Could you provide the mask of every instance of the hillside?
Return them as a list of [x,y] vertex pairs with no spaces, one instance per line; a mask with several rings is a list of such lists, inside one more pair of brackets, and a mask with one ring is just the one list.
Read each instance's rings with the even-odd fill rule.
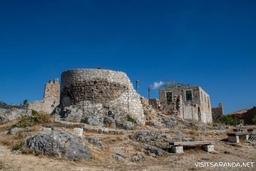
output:
[[[45,170],[54,171],[58,170],[62,171],[67,170],[88,170],[92,171],[107,170],[118,170],[122,171],[129,170],[142,170],[153,171],[157,170],[162,171],[177,170],[255,170],[255,167],[237,167],[233,168],[225,167],[196,167],[196,165],[205,162],[212,162],[216,163],[223,162],[256,162],[256,145],[255,141],[243,141],[238,144],[234,144],[227,142],[227,132],[231,132],[232,128],[224,130],[222,126],[213,128],[213,126],[191,121],[186,121],[175,118],[168,115],[164,115],[156,111],[152,110],[146,116],[147,121],[144,127],[137,127],[131,130],[91,126],[84,124],[76,124],[68,122],[64,122],[44,124],[38,124],[33,126],[29,129],[25,129],[17,133],[7,134],[19,120],[14,120],[0,124],[0,170],[17,170],[21,171],[34,170]],[[59,131],[74,133],[74,127],[83,127],[83,133],[79,136],[89,149],[91,154],[90,159],[85,161],[68,159],[50,156],[46,156],[41,153],[34,154],[30,151],[11,150],[26,138],[39,132],[48,131],[51,127],[53,131]],[[182,140],[187,141],[191,139],[193,141],[214,141],[214,152],[205,152],[199,147],[190,147],[184,148],[184,154],[176,154],[172,152],[170,147],[169,142]]]

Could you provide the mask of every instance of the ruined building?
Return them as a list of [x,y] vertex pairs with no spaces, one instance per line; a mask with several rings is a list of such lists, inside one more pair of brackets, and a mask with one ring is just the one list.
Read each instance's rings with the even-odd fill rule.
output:
[[213,121],[218,122],[221,116],[225,115],[224,114],[223,104],[221,103],[219,103],[219,106],[214,108],[212,108],[212,117]]
[[162,110],[168,114],[174,115],[179,117],[183,119],[187,119],[196,120],[205,123],[212,123],[212,115],[210,99],[209,95],[199,86],[174,86],[172,87],[166,88],[159,90],[159,98],[161,105],[161,110]]
[[48,113],[51,114],[56,107],[57,106],[59,105],[60,101],[60,86],[58,82],[58,81],[57,77],[52,83],[52,80],[50,80],[47,84],[46,82],[44,93],[43,99],[41,100],[30,103],[29,104],[28,108],[31,109],[38,111],[43,111]]
[[64,117],[68,120],[73,120],[82,121],[89,124],[97,125],[103,122],[103,120],[111,120],[108,116],[113,116],[115,120],[122,122],[126,120],[127,115],[136,120],[137,123],[144,125],[145,121],[142,105],[140,100],[140,96],[135,91],[129,79],[125,73],[116,71],[101,69],[75,69],[63,72],[61,76],[61,93],[60,102],[62,106],[65,113]]
[[238,123],[245,125],[255,125],[255,123],[253,121],[254,118],[256,118],[256,106],[252,107],[254,108],[249,108],[245,109],[235,112],[234,112],[230,114],[227,114],[233,116],[237,119]]

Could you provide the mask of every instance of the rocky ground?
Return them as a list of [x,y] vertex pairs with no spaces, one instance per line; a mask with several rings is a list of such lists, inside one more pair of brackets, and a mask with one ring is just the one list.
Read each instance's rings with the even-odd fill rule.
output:
[[[11,170],[26,171],[32,170],[38,171],[42,170],[53,171],[75,170],[84,171],[120,170],[121,171],[136,170],[140,171],[199,170],[256,170],[256,141],[243,141],[238,144],[232,144],[226,141],[226,133],[231,131],[232,127],[227,129],[224,126],[216,127],[191,121],[185,121],[147,109],[143,109],[149,111],[146,113],[147,121],[144,127],[138,126],[128,130],[127,129],[100,127],[83,124],[77,124],[65,122],[52,123],[48,124],[39,124],[22,129],[13,127],[20,119],[0,123],[0,170],[13,171]],[[184,148],[184,154],[176,154],[171,152],[170,142],[177,141],[202,141],[206,140],[215,142],[215,152],[205,152],[199,147]],[[215,167],[207,167],[207,162],[210,166],[210,162],[214,164],[222,162],[237,163],[242,164],[247,163],[247,167]],[[25,140],[26,144],[32,149],[25,148],[22,151],[19,145]],[[80,152],[88,154],[83,158],[86,160],[80,160],[76,158]],[[75,143],[78,148],[70,146],[70,142]],[[38,135],[39,138],[33,138],[33,135]],[[44,144],[53,144],[48,147]],[[253,165],[247,162],[254,162]],[[44,152],[39,151],[44,148]],[[54,156],[51,155],[51,149]]]

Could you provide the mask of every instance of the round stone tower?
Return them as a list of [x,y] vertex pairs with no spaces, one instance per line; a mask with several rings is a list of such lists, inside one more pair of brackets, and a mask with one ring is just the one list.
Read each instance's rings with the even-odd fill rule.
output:
[[62,73],[61,78],[61,93],[60,102],[63,107],[68,107],[72,106],[80,110],[81,119],[87,118],[91,116],[95,116],[99,118],[99,122],[103,121],[104,116],[108,115],[116,111],[120,115],[128,115],[137,121],[137,123],[144,125],[145,123],[144,113],[140,99],[140,96],[136,92],[133,87],[129,79],[125,73],[116,71],[101,69],[75,69],[73,70],[68,70]]

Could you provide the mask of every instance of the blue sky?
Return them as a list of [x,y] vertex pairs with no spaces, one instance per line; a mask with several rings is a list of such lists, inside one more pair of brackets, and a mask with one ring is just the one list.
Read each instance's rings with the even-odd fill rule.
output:
[[[213,108],[222,102],[226,114],[244,108],[255,106],[256,96],[256,1],[252,0],[162,0],[66,0],[0,0],[0,100],[9,103],[22,103],[25,98],[31,101],[43,99],[44,84],[53,78],[59,78],[63,71],[76,68],[95,68],[99,67],[126,72],[134,85],[137,78],[139,82],[138,92],[147,98],[147,89],[156,82],[171,80],[175,80],[181,83],[201,86],[210,95]],[[158,97],[158,90],[151,90],[151,97]]]

